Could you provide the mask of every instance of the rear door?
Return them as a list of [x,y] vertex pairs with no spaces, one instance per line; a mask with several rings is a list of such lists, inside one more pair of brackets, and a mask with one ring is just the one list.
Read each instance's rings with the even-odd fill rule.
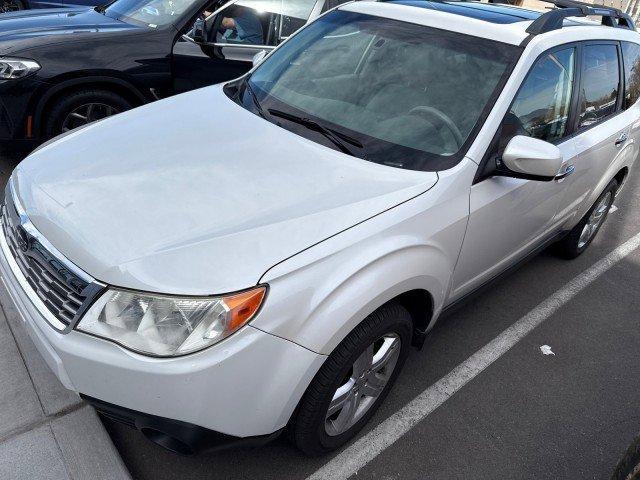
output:
[[212,14],[206,9],[188,32],[176,42],[173,51],[173,63],[174,89],[177,93],[230,80],[243,75],[252,67],[253,57],[260,51],[271,51],[281,42],[306,23],[316,4],[316,0],[239,0]]
[[624,88],[623,67],[620,44],[616,42],[600,41],[591,41],[580,44],[579,92],[574,138],[577,151],[574,174],[567,178],[562,214],[574,220],[583,216],[605,187],[607,183],[629,156],[634,154],[636,147],[630,140],[630,125],[637,119],[631,118],[634,114],[623,110],[624,97],[622,93]]
[[[460,257],[454,273],[450,301],[455,301],[502,272],[560,229],[557,213],[564,197],[566,177],[562,176],[563,170],[574,163],[576,152],[576,140],[570,137],[578,53],[578,46],[574,44],[550,50],[539,57],[523,82],[497,133],[493,143],[484,159],[470,193],[470,217]],[[495,165],[510,140],[517,135],[526,135],[555,144],[562,150],[564,161],[557,180],[543,181],[494,176]]]

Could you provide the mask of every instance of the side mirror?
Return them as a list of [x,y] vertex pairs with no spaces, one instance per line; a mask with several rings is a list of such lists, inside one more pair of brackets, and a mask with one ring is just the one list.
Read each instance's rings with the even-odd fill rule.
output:
[[253,67],[256,67],[261,64],[264,59],[267,55],[267,53],[265,50],[261,50],[253,56],[252,63],[253,61]]
[[[518,135],[511,139],[504,150],[501,161],[497,161],[501,175],[536,180],[549,181],[555,178],[563,164],[563,158],[562,153],[557,146],[541,140],[526,136]],[[504,167],[509,170],[504,172]]]

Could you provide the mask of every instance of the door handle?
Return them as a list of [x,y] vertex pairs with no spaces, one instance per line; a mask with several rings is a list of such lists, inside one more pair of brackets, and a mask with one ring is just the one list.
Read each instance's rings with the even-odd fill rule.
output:
[[628,136],[626,132],[624,132],[616,139],[615,144],[616,147],[620,147],[622,145],[628,140]]
[[554,180],[558,181],[562,181],[563,180],[570,175],[575,172],[575,166],[572,164],[566,166],[562,172],[562,173],[557,174],[554,178]]

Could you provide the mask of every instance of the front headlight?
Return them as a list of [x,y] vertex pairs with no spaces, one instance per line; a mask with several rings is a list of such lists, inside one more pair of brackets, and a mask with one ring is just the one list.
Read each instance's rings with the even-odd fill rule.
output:
[[36,61],[26,59],[12,58],[0,58],[0,80],[6,80],[22,78],[34,72],[38,71],[41,67]]
[[113,341],[136,352],[158,356],[174,356],[195,352],[221,341],[245,325],[257,312],[266,294],[266,287],[259,287],[254,289],[233,295],[218,297],[179,297],[111,289],[104,294],[88,309],[76,328],[81,331]]

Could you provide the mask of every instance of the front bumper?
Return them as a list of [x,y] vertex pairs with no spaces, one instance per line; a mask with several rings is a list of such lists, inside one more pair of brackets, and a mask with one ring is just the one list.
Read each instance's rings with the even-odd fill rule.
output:
[[30,76],[23,79],[4,81],[0,79],[0,145],[5,150],[12,154],[14,150],[23,150],[32,148],[38,144],[38,138],[29,138],[27,130],[27,117],[32,116],[32,135],[35,135],[35,100],[47,89],[47,83],[41,80],[36,76]]
[[131,352],[113,343],[73,330],[66,334],[58,332],[49,325],[34,305],[15,277],[4,254],[0,253],[0,275],[5,286],[40,354],[65,387],[97,400],[154,416],[180,421],[234,437],[252,437],[270,435],[285,427],[299,400],[326,357],[310,351],[294,343],[266,333],[249,325],[222,342],[198,353],[176,358],[151,358]]

